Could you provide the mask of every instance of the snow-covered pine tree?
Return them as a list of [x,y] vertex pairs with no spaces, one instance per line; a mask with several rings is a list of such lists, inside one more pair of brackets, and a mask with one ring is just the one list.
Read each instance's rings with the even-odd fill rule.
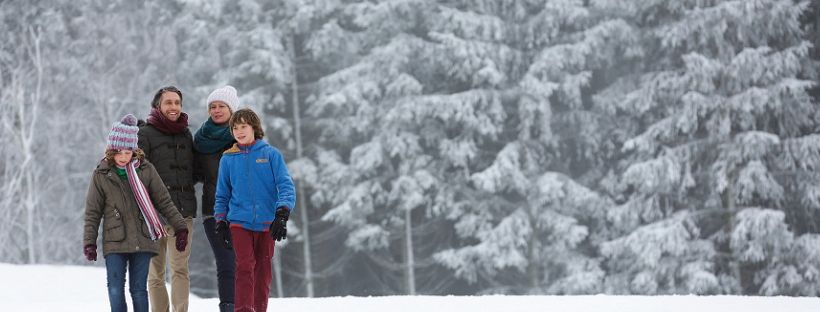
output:
[[273,104],[275,95],[286,89],[290,78],[290,62],[284,42],[284,36],[277,22],[285,16],[284,4],[253,1],[232,2],[228,1],[187,1],[182,4],[189,13],[178,17],[174,24],[180,38],[181,70],[197,85],[190,93],[204,99],[215,87],[230,83],[241,92],[242,106],[248,106],[260,112]]
[[[338,189],[323,188],[315,195],[336,205],[324,218],[353,228],[348,245],[367,252],[370,259],[396,271],[404,269],[406,288],[413,289],[413,255],[420,249],[457,273],[473,284],[477,291],[578,293],[596,292],[604,275],[588,251],[589,225],[600,229],[606,200],[564,174],[548,171],[571,172],[557,157],[566,151],[582,154],[574,166],[602,163],[613,154],[611,138],[605,129],[613,124],[584,104],[580,90],[589,84],[589,71],[613,66],[615,57],[635,52],[621,40],[609,45],[607,36],[629,37],[626,23],[605,24],[576,34],[594,21],[579,1],[561,1],[548,4],[473,2],[438,4],[404,1],[380,4],[360,3],[348,7],[351,23],[327,29],[343,39],[337,50],[358,53],[351,66],[322,80],[322,89],[311,114],[323,118],[324,135],[320,142],[326,149],[317,160],[321,178]],[[553,117],[550,98],[564,106],[559,113],[567,125],[594,135],[582,138],[567,131],[556,139],[550,126]],[[404,265],[392,265],[372,251],[392,249],[396,260],[402,247]],[[429,248],[414,243],[432,230],[437,230],[436,244]],[[424,269],[430,280],[444,283],[436,270]],[[577,169],[571,174],[601,176],[600,171]],[[392,243],[394,236],[405,240],[399,248]],[[611,49],[611,53],[599,57],[596,50]],[[566,61],[557,65],[556,58]]]
[[806,254],[805,245],[814,240],[813,236],[798,236],[807,230],[798,224],[815,219],[813,190],[816,185],[816,135],[810,134],[814,129],[817,110],[805,91],[813,83],[802,79],[809,46],[803,39],[798,18],[808,3],[789,1],[643,1],[599,0],[594,5],[633,22],[641,31],[641,44],[648,52],[645,63],[613,86],[599,103],[626,114],[642,125],[639,134],[629,139],[622,147],[628,156],[620,175],[622,201],[608,214],[614,229],[622,236],[603,245],[608,270],[607,291],[627,293],[696,293],[797,294],[797,286],[816,289],[816,266],[791,264],[787,259]]
[[[313,197],[318,202],[332,207],[322,219],[350,228],[345,244],[361,259],[355,269],[365,271],[361,276],[371,283],[365,287],[375,294],[416,294],[417,290],[424,293],[442,293],[449,282],[429,257],[438,245],[449,241],[441,230],[441,219],[432,218],[434,213],[436,188],[440,183],[431,173],[430,157],[423,154],[419,133],[390,117],[401,103],[421,93],[423,86],[421,81],[429,81],[434,65],[429,58],[436,57],[431,43],[425,40],[434,6],[423,1],[396,1],[380,3],[358,2],[346,5],[331,23],[326,24],[309,44],[309,50],[326,58],[336,58],[348,63],[346,67],[320,80],[319,93],[314,97],[308,113],[324,128],[318,141],[322,147],[316,160],[319,184]],[[380,273],[366,268],[374,265]]]
[[[801,17],[801,23],[805,33],[804,34],[805,40],[812,44],[812,48],[810,50],[810,57],[807,61],[806,67],[811,67],[812,70],[807,73],[807,77],[817,81],[818,72],[820,72],[820,2],[815,1],[811,1]],[[816,85],[811,88],[810,93],[816,102],[820,95],[820,85]]]
[[[482,292],[579,294],[600,292],[604,274],[596,255],[597,246],[606,238],[604,208],[610,205],[608,197],[599,195],[597,181],[606,177],[608,165],[617,154],[615,147],[626,135],[609,111],[594,107],[589,95],[613,80],[621,62],[640,56],[641,51],[631,26],[620,20],[601,20],[602,12],[591,11],[582,1],[553,1],[538,4],[518,0],[502,6],[488,0],[472,6],[462,3],[463,9],[449,8],[446,12],[453,16],[442,23],[439,35],[446,49],[452,53],[452,64],[478,64],[482,66],[457,66],[451,81],[459,81],[477,91],[500,94],[504,114],[495,131],[477,136],[473,159],[463,165],[470,174],[467,186],[458,194],[472,194],[472,202],[449,210],[458,233],[464,240],[460,246],[437,254],[437,259],[455,271],[457,276],[473,281],[480,280]],[[486,29],[498,29],[503,35],[492,36]]]

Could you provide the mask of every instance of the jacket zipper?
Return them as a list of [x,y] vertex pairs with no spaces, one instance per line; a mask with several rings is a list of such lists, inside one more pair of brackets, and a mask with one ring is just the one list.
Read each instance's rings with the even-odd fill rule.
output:
[[[184,187],[181,186],[180,180],[181,172],[180,168],[179,153],[179,145],[177,141],[178,134],[174,134],[172,137],[174,147],[173,151],[174,155],[173,157],[173,161],[177,166],[173,173],[176,178],[176,185],[180,187],[180,189],[177,193],[176,196],[179,203],[179,207],[176,207],[181,215],[185,209],[182,206],[182,200],[180,199],[181,195],[184,191]],[[175,198],[171,195],[172,201]],[[171,193],[169,189],[169,197]]]
[[251,202],[252,206],[252,215],[253,213],[252,223],[256,223],[257,216],[256,211],[256,206],[255,197],[253,193],[253,189],[251,187],[251,182],[252,176],[250,170],[250,160],[249,162],[251,149],[250,147],[245,155],[246,175],[248,177],[247,181],[249,194],[252,200]]
[[[127,197],[126,193],[123,188],[122,184],[122,180],[118,181],[115,180],[118,185],[122,195],[125,202],[127,202]],[[121,221],[127,240],[127,237],[128,233],[125,220],[122,220]],[[115,216],[120,218],[122,219],[121,216],[124,217],[124,215],[120,213],[118,209],[114,207],[115,215]],[[111,172],[109,170],[108,177],[113,180],[116,178],[113,177]],[[119,179],[118,176],[116,179]]]

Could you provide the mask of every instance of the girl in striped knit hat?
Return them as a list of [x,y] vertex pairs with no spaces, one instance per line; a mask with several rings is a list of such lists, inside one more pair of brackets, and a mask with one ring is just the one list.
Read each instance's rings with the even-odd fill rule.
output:
[[102,221],[102,249],[107,271],[108,295],[112,311],[127,311],[124,292],[125,274],[129,270],[129,288],[134,310],[147,312],[149,310],[146,284],[150,260],[158,251],[157,239],[168,236],[160,220],[158,213],[165,217],[175,230],[175,241],[177,250],[183,251],[187,244],[187,229],[185,221],[174,205],[154,166],[145,160],[143,152],[138,148],[138,130],[136,117],[128,113],[120,122],[115,122],[108,136],[106,154],[92,174],[86,202],[83,253],[89,261],[97,261],[97,243],[100,226]]

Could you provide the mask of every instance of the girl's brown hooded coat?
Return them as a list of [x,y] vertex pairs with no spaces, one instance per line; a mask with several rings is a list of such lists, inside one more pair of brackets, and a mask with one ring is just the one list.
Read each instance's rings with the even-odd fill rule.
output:
[[[85,215],[84,245],[96,244],[101,220],[103,224],[102,238],[103,254],[116,253],[151,252],[156,254],[159,247],[157,243],[151,240],[148,228],[128,181],[120,178],[112,167],[106,160],[102,160],[93,173],[87,196]],[[157,212],[168,220],[174,229],[186,229],[186,222],[173,203],[166,188],[153,165],[144,159],[137,170],[137,174],[147,190]]]

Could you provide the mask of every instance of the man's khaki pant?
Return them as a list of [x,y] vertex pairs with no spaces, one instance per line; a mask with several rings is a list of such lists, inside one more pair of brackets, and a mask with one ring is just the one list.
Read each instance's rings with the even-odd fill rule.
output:
[[156,312],[169,312],[169,299],[165,284],[166,276],[166,258],[170,258],[171,282],[171,303],[173,306],[173,312],[187,312],[188,308],[190,284],[188,262],[190,256],[192,238],[193,222],[193,218],[186,218],[186,225],[188,229],[188,243],[184,252],[177,252],[175,245],[175,230],[166,224],[165,229],[169,236],[158,239],[159,247],[159,251],[157,256],[153,257],[150,263],[148,282],[148,289],[151,311]]

